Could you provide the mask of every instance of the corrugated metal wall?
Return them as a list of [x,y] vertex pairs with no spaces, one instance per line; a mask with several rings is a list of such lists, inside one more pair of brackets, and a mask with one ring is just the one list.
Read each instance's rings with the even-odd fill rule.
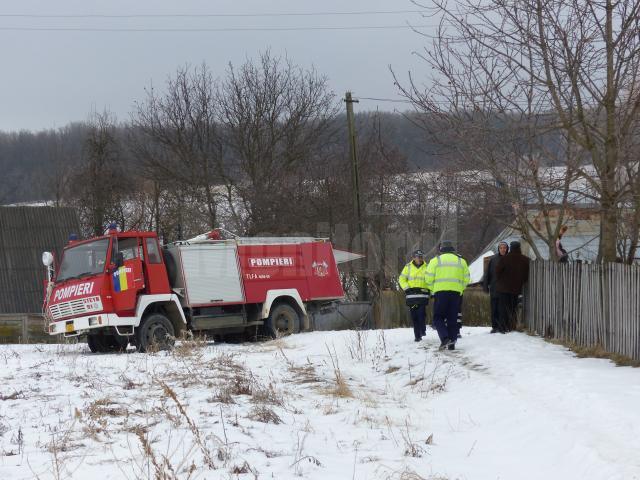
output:
[[70,233],[79,232],[79,223],[75,210],[71,208],[43,207],[0,207],[0,313],[41,313],[43,286],[45,278],[45,270],[41,262],[41,253],[46,250],[55,252],[58,260],[63,247],[67,243]]

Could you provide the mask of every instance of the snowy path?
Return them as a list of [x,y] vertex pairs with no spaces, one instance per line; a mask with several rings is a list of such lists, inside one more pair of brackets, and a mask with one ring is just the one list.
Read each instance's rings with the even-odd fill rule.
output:
[[579,359],[565,349],[522,334],[510,334],[506,336],[482,335],[467,337],[457,363],[463,360],[481,363],[486,370],[471,374],[467,380],[451,387],[449,393],[435,400],[432,409],[434,422],[442,421],[442,411],[449,407],[448,421],[452,424],[452,433],[447,439],[448,450],[456,452],[456,445],[474,447],[472,453],[463,459],[458,450],[452,464],[459,462],[459,467],[438,470],[462,478],[640,479],[640,370],[617,367],[607,360]]
[[623,480],[640,479],[640,369],[620,368],[605,360],[577,359],[566,349],[523,334],[491,335],[483,328],[467,328],[456,352],[437,352],[434,331],[420,344],[413,343],[410,329],[360,332],[313,332],[259,345],[186,344],[171,354],[90,355],[84,345],[50,346],[34,345],[0,346],[0,479],[63,478],[154,478],[158,470],[168,478],[317,479],[592,479]]

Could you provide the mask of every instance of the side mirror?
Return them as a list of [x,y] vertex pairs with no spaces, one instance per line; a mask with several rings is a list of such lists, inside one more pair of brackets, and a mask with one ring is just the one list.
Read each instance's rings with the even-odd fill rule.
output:
[[46,251],[42,253],[42,262],[46,267],[50,267],[53,265],[54,261],[54,257],[52,253],[47,251]]

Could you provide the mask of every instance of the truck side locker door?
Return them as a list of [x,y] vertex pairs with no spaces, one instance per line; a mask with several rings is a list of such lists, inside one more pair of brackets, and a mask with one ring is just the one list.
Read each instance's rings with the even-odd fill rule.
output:
[[118,240],[118,246],[117,253],[122,254],[124,261],[122,265],[114,270],[111,274],[111,283],[113,300],[116,313],[121,315],[133,313],[136,309],[138,293],[145,287],[141,256],[142,248],[138,238],[124,238]]
[[236,245],[218,243],[216,244],[197,244],[180,247],[185,284],[188,299],[191,306],[202,306],[216,304],[240,304],[245,302],[242,281],[240,277]]
[[333,253],[332,245],[328,242],[314,242],[302,245],[303,255],[305,259],[306,276],[309,290],[309,298],[318,299],[338,298],[343,296],[343,293],[338,271]]

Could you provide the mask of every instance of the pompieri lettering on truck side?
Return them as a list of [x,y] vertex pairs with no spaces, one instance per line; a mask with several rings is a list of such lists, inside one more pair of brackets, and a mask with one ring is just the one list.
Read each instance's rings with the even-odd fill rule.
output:
[[287,267],[294,266],[294,261],[292,257],[268,257],[264,258],[249,258],[249,266],[254,267],[262,267],[283,266]]

